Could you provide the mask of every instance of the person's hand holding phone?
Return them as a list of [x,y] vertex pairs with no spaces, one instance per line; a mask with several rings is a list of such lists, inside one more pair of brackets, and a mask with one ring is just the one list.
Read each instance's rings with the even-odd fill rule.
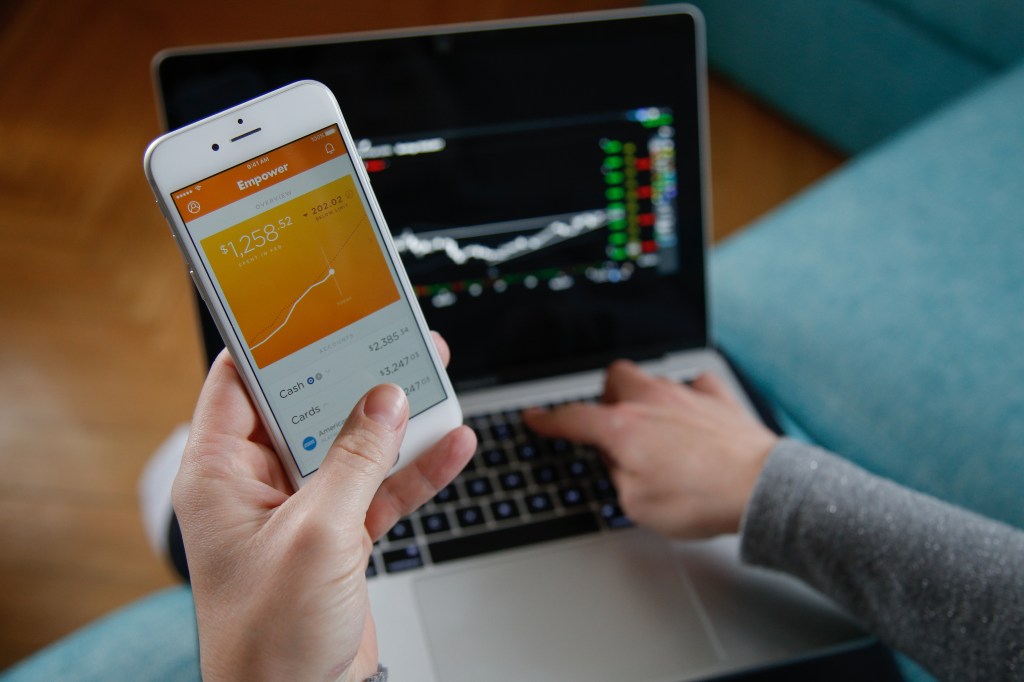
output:
[[[457,428],[400,472],[387,479],[402,439],[410,407],[402,390],[392,385],[375,387],[356,404],[316,475],[300,490],[294,491],[229,356],[223,352],[211,369],[199,399],[183,461],[174,485],[173,502],[182,530],[196,604],[202,672],[205,680],[335,679],[361,681],[377,671],[377,641],[368,599],[365,572],[372,544],[398,520],[431,498],[463,469],[476,448],[475,434],[466,426]],[[448,364],[448,346],[435,335],[441,357]]]

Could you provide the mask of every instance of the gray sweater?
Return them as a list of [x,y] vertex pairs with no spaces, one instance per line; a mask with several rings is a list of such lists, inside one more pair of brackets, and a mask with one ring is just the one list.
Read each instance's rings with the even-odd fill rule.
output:
[[889,645],[909,656],[943,680],[1024,680],[1024,532],[904,488],[870,474],[825,451],[791,440],[782,440],[771,453],[744,515],[742,534],[742,554],[744,561],[786,572],[800,578],[840,604]]

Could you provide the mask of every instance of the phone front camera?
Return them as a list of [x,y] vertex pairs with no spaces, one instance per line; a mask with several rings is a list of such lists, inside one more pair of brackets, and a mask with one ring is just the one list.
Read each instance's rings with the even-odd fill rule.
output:
[[214,143],[211,148],[212,148],[212,150],[216,152],[217,151],[220,149],[220,145],[216,143]]
[[237,118],[237,123],[240,125],[244,123],[243,119],[239,118],[238,120]]

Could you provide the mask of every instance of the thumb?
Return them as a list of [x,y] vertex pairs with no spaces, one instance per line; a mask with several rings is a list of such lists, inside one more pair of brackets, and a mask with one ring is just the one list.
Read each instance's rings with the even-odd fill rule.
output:
[[354,407],[327,454],[320,468],[307,487],[314,496],[326,498],[320,500],[341,519],[356,514],[360,524],[377,490],[394,465],[408,420],[409,406],[404,391],[396,385],[386,384],[371,389]]

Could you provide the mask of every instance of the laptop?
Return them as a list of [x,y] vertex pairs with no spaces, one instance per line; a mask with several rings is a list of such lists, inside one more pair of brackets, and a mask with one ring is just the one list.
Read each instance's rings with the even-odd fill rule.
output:
[[[705,47],[701,15],[689,5],[344,36],[174,50],[157,55],[154,73],[165,126],[175,128],[295,80],[313,78],[330,86],[340,102],[429,324],[445,336],[455,354],[449,372],[468,421],[480,437],[479,451],[458,480],[377,543],[367,570],[382,659],[395,680],[503,680],[670,681],[708,678],[866,646],[867,635],[822,597],[790,578],[740,565],[737,537],[675,544],[633,525],[617,504],[615,491],[596,451],[570,442],[542,439],[524,429],[518,414],[527,406],[595,399],[601,394],[604,368],[615,358],[630,357],[651,372],[683,382],[704,370],[717,373],[746,401],[742,388],[714,347],[710,334],[706,255],[709,215]],[[215,327],[199,305],[210,360],[222,346]]]

